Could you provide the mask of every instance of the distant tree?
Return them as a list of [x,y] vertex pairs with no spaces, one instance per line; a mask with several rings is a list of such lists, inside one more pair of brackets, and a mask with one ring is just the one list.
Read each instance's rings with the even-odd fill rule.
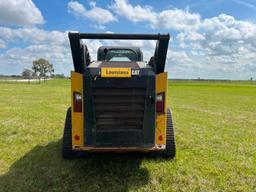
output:
[[21,74],[22,77],[27,78],[31,78],[33,74],[33,71],[29,69],[24,69]]
[[253,77],[252,78],[251,76],[250,81],[253,81]]
[[53,64],[51,64],[45,59],[41,58],[37,60],[34,60],[33,63],[32,70],[35,72],[33,73],[38,75],[36,76],[42,77],[51,76],[54,72]]

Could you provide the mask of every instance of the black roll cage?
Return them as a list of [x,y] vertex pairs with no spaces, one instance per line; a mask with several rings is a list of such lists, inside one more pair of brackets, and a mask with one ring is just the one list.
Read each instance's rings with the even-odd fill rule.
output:
[[82,48],[82,39],[101,39],[132,40],[157,40],[154,55],[152,56],[149,64],[152,66],[157,74],[160,73],[164,72],[165,65],[168,48],[169,41],[170,37],[169,33],[167,34],[127,34],[105,33],[85,33],[73,32],[69,32],[68,36],[69,36],[70,43],[73,61],[74,69],[76,72],[83,73],[85,70],[87,66],[85,65],[83,60],[81,46]]

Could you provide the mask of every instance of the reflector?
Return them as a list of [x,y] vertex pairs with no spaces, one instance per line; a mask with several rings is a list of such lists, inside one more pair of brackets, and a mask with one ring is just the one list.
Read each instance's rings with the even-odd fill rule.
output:
[[82,97],[81,93],[77,92],[73,92],[73,111],[76,112],[82,112]]
[[164,93],[159,93],[161,94],[157,94],[157,96],[156,101],[157,99],[156,104],[156,109],[157,113],[164,113]]
[[75,135],[74,139],[75,137],[75,140],[79,140],[80,139],[79,135]]

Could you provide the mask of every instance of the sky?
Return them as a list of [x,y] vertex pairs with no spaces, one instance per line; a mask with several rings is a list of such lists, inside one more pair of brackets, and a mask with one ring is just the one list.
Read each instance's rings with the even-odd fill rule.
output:
[[[169,33],[171,37],[167,56],[166,69],[169,73],[169,78],[199,78],[245,80],[252,78],[256,79],[256,0],[185,0],[181,1],[167,0],[109,0],[36,0],[0,0],[0,74],[8,75],[21,74],[24,68],[31,68],[33,59],[44,58],[54,65],[55,73],[68,75],[73,68],[72,60],[69,42],[67,35],[69,31],[109,33]],[[97,48],[103,45],[115,45],[138,46],[143,50],[145,62],[154,54],[155,41],[122,41],[118,40],[112,41],[89,40],[85,42],[88,46],[92,59],[96,59]]]

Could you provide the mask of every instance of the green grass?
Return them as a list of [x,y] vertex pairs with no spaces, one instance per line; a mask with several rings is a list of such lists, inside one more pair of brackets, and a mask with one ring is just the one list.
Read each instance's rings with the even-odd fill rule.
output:
[[61,160],[61,140],[66,109],[70,103],[70,80],[53,80],[42,84],[12,83],[0,83],[0,191],[111,191],[240,191],[256,191],[256,85],[249,82],[193,82],[185,81],[181,82],[175,81],[170,82],[168,99],[171,106],[176,130],[177,148],[177,156],[175,160],[153,159],[146,156],[140,156],[132,154],[102,154],[79,158],[69,161]]

